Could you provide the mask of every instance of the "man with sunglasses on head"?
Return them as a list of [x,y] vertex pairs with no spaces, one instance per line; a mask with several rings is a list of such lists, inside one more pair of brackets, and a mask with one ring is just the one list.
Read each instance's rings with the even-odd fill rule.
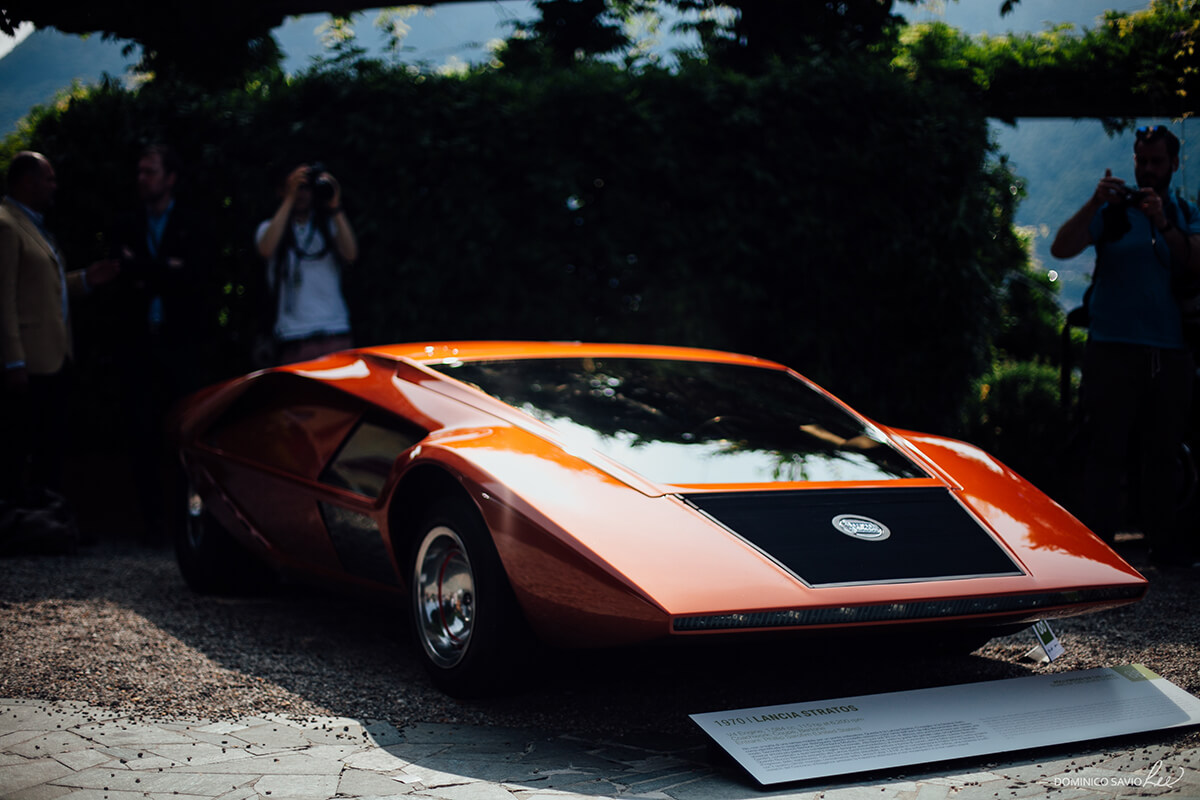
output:
[[[1131,482],[1140,488],[1140,521],[1154,564],[1171,567],[1195,561],[1174,521],[1177,456],[1188,429],[1195,365],[1185,339],[1176,288],[1200,277],[1200,213],[1194,205],[1169,193],[1172,176],[1179,167],[1180,142],[1165,126],[1139,127],[1134,144],[1134,186],[1107,171],[1083,207],[1059,229],[1050,252],[1061,260],[1074,257],[1090,245],[1095,247],[1096,259],[1092,282],[1085,299],[1089,322],[1089,337],[1085,359],[1083,398],[1090,438],[1081,516],[1097,535],[1112,543],[1122,518],[1122,477],[1129,466]],[[1137,454],[1137,463],[1130,463],[1131,452]]]

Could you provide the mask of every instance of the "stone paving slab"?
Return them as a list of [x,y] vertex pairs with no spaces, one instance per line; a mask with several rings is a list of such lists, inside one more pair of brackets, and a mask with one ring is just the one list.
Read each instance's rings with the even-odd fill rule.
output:
[[1049,797],[1059,800],[1115,800],[1132,797],[1200,798],[1200,749],[1181,749],[1140,739],[1045,754],[1045,758],[933,765],[880,775],[852,776],[764,790],[698,736],[693,740],[665,740],[658,736],[619,742],[528,730],[425,724],[398,729],[386,723],[339,718],[290,719],[271,715],[234,721],[184,720],[154,721],[72,703],[0,699],[0,800],[121,800],[125,798],[188,800],[380,800],[586,800],[600,796],[640,800],[747,800],[765,798],[839,800],[1016,800]]

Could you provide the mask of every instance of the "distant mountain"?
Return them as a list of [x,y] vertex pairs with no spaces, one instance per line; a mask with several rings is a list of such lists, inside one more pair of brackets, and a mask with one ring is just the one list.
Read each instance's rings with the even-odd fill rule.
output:
[[139,59],[140,51],[127,56],[122,55],[123,43],[105,40],[99,35],[84,37],[63,34],[53,29],[44,29],[33,33],[0,60],[0,136],[11,134],[19,120],[34,106],[48,102],[61,90],[71,85],[74,80],[88,85],[97,82],[105,72],[119,78],[126,74],[128,66]]

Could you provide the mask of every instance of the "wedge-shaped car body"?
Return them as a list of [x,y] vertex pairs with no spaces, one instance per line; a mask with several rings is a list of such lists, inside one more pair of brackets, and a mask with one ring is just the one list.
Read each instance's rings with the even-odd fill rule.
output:
[[353,350],[232,380],[192,396],[181,411],[178,434],[190,490],[177,550],[184,576],[199,591],[237,588],[243,558],[308,578],[405,595],[422,653],[437,684],[453,694],[483,691],[501,675],[505,649],[524,630],[552,644],[590,647],[732,635],[943,630],[979,638],[1041,620],[1109,608],[1139,600],[1147,589],[1144,578],[1065,510],[986,453],[961,441],[881,427],[782,365],[730,353],[668,347],[511,342],[463,342],[401,345]]

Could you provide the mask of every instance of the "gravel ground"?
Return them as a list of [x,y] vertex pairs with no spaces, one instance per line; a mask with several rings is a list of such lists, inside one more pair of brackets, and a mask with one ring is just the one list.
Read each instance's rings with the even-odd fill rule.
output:
[[[291,716],[335,715],[405,724],[431,722],[527,727],[583,735],[697,735],[688,713],[963,683],[1138,662],[1200,696],[1200,575],[1147,568],[1136,540],[1118,546],[1152,580],[1149,598],[1134,606],[1055,623],[1067,654],[1046,667],[1021,659],[1033,642],[1028,632],[996,640],[974,654],[949,656],[892,646],[851,650],[839,643],[810,643],[784,648],[755,644],[709,648],[666,648],[578,653],[538,653],[528,686],[504,698],[464,703],[441,695],[428,682],[406,636],[400,612],[371,600],[283,587],[254,598],[216,598],[193,595],[182,582],[170,552],[122,543],[96,544],[70,556],[28,556],[0,559],[0,697],[79,701],[154,718],[218,719],[275,712]],[[1156,734],[1186,748],[1200,746],[1200,730]]]

